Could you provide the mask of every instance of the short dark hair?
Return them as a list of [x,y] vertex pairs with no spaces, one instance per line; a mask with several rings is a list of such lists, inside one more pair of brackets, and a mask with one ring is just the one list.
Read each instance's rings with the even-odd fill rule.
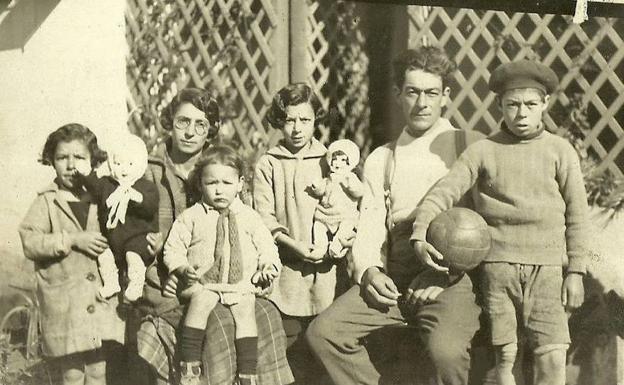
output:
[[189,103],[198,109],[204,112],[211,128],[208,133],[208,139],[214,138],[218,134],[220,118],[219,106],[215,98],[206,90],[198,88],[185,88],[180,91],[163,110],[161,113],[160,121],[163,128],[168,131],[173,128],[173,119],[179,108],[182,104]]
[[84,142],[90,154],[91,160],[91,166],[95,167],[107,160],[107,154],[99,146],[97,142],[97,138],[91,130],[82,124],[74,123],[69,123],[61,127],[49,134],[44,145],[39,162],[45,165],[54,165],[54,157],[58,144],[62,142],[70,142],[76,140]]
[[435,46],[419,46],[414,49],[408,49],[397,57],[393,63],[393,74],[395,85],[401,90],[404,85],[406,71],[419,69],[432,74],[440,76],[442,80],[443,87],[447,87],[452,79],[452,74],[457,68],[456,64],[447,54],[442,48]]
[[203,152],[200,158],[195,165],[190,177],[190,184],[195,193],[198,198],[201,196],[201,177],[203,169],[207,166],[213,164],[217,164],[232,167],[238,172],[239,176],[245,177],[245,162],[243,159],[233,147],[223,144],[217,144],[209,147]]
[[304,83],[294,83],[286,86],[279,90],[274,97],[271,105],[267,113],[266,117],[268,121],[274,128],[281,129],[284,127],[286,116],[286,107],[297,105],[304,103],[309,103],[313,110],[315,118],[315,127],[325,119],[325,112],[319,99],[310,86]]
[[331,155],[331,161],[337,160],[336,159],[340,156],[345,156],[347,161],[347,164],[350,165],[350,160],[348,156],[344,151],[340,150],[335,150]]

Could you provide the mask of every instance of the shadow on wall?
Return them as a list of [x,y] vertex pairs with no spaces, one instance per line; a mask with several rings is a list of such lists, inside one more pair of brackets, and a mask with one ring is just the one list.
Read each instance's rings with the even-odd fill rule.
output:
[[0,0],[0,51],[16,49],[23,49],[26,44],[60,1],[61,0]]

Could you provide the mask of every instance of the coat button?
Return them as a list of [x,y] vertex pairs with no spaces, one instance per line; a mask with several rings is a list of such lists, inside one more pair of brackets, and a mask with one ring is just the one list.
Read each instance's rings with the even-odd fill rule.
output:
[[96,277],[94,276],[96,275],[91,272],[87,274],[86,279],[90,281],[95,281]]
[[87,312],[90,313],[94,313],[95,311],[95,306],[91,304],[91,306],[90,304],[87,308]]

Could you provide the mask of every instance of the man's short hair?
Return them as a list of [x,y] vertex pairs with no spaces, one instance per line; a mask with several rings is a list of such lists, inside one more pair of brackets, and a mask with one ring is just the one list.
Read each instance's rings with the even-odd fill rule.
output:
[[409,49],[398,56],[393,62],[394,78],[395,85],[401,90],[404,84],[406,71],[411,70],[422,70],[429,73],[440,76],[442,80],[443,87],[447,87],[452,78],[452,74],[457,68],[456,63],[450,59],[446,52],[442,48],[435,46],[419,46],[414,49]]

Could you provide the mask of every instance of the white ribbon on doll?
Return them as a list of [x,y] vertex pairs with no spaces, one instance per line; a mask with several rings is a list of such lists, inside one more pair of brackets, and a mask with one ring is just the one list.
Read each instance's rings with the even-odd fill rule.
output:
[[132,196],[139,193],[129,185],[121,185],[106,199],[106,204],[109,209],[108,219],[106,225],[107,229],[111,229],[116,227],[118,223],[125,223],[125,219],[128,206]]

